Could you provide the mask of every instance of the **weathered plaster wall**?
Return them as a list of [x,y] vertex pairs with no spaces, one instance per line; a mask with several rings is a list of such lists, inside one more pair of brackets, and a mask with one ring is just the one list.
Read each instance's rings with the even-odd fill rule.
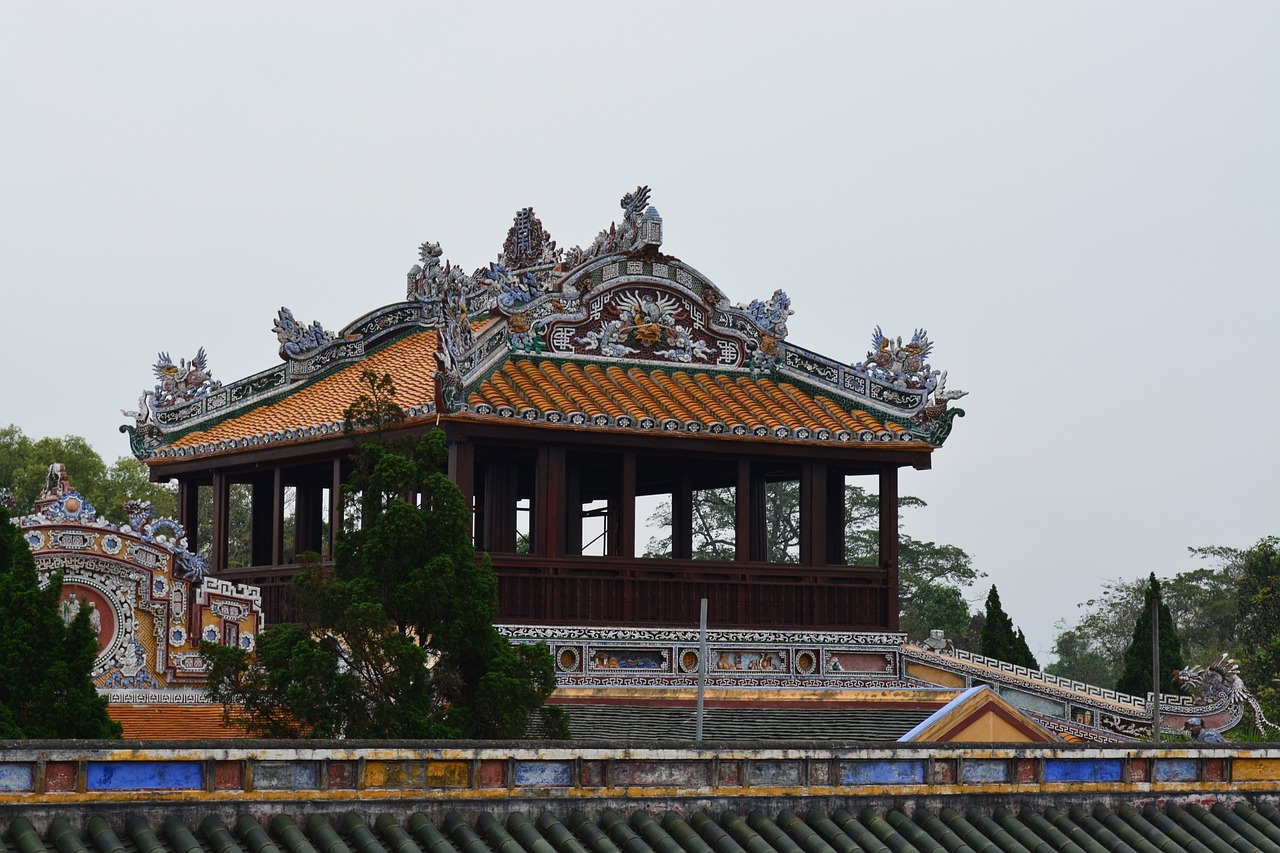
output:
[[853,797],[879,804],[967,802],[1048,803],[1085,795],[1092,801],[1133,802],[1158,798],[1228,796],[1273,799],[1280,795],[1280,745],[1249,747],[1179,744],[1165,747],[997,746],[893,746],[833,748],[829,745],[758,746],[737,744],[698,748],[564,744],[316,743],[240,741],[205,748],[174,742],[75,743],[63,742],[11,742],[0,744],[0,814],[22,814],[36,824],[70,808],[99,812],[133,809],[150,814],[191,810],[264,815],[306,807],[310,811],[393,813],[485,810],[498,814],[569,805],[586,810],[652,808],[746,808],[829,807]]

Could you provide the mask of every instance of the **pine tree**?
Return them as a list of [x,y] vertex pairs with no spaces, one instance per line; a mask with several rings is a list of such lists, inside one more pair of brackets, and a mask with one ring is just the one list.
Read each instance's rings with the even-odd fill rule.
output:
[[117,738],[122,728],[107,715],[107,700],[98,694],[90,676],[99,648],[85,608],[68,626],[58,612],[62,576],[55,574],[43,588],[39,583],[34,559],[19,529],[6,518],[0,518],[0,738]]
[[567,738],[567,720],[559,709],[542,705],[555,686],[554,663],[545,645],[513,645],[494,628],[497,584],[487,557],[477,559],[470,532],[470,511],[456,485],[447,477],[448,447],[440,429],[396,442],[385,436],[383,427],[402,418],[390,377],[365,371],[367,390],[345,413],[350,427],[369,430],[357,436],[356,468],[343,495],[351,512],[336,549],[333,573],[307,572],[295,580],[300,624],[274,626],[260,636],[255,661],[242,650],[206,643],[200,649],[209,661],[208,692],[254,734],[277,737],[420,738],[517,738],[524,735],[531,717],[541,716],[545,731]]
[[[1152,572],[1144,595],[1144,605],[1138,616],[1134,629],[1132,642],[1125,654],[1123,670],[1116,684],[1117,691],[1143,697],[1151,691],[1153,663],[1152,656],[1152,629],[1151,606],[1153,599],[1161,598],[1161,588],[1158,580]],[[1178,693],[1178,688],[1173,680],[1172,671],[1183,668],[1181,645],[1170,611],[1162,599],[1158,607],[1160,683],[1160,693]]]
[[980,635],[980,653],[986,656],[1032,669],[1039,669],[1038,663],[1032,654],[1021,629],[1016,629],[1011,619],[1002,608],[997,589],[993,584],[986,600],[984,614],[984,621]]

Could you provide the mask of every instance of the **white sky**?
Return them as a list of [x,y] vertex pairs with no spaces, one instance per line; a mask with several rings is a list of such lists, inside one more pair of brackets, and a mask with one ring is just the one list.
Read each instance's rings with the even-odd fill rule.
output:
[[971,396],[932,472],[905,474],[904,489],[931,504],[908,518],[908,533],[963,546],[999,586],[1005,606],[1045,662],[1057,621],[1098,590],[1102,578],[1190,570],[1186,545],[1248,545],[1280,530],[1280,397],[1276,385],[1280,249],[1280,5],[1274,2],[850,3],[276,3],[9,3],[0,8],[0,277],[4,296],[0,424],[15,422],[28,436],[83,434],[109,461],[128,452],[118,409],[134,407],[159,349],[183,358],[206,346],[214,378],[231,382],[277,360],[272,322],[280,306],[336,330],[365,311],[400,299],[420,241],[434,239],[467,272],[494,259],[516,209],[531,204],[560,245],[585,244],[619,215],[618,197],[645,182],[665,220],[666,250],[698,268],[738,302],[786,289],[792,297],[791,341],[845,361],[864,357],[875,324],[896,335],[926,326],[937,345],[931,362]]

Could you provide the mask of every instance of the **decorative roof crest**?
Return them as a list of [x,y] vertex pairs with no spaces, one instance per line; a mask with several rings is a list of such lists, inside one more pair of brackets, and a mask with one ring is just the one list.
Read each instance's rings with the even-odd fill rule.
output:
[[153,368],[154,374],[161,381],[155,386],[153,403],[156,408],[166,408],[181,405],[220,389],[221,382],[213,380],[208,367],[208,357],[201,346],[191,361],[181,359],[175,366],[167,352],[158,352],[158,359]]
[[292,357],[298,357],[316,351],[336,339],[335,334],[324,329],[318,321],[314,321],[309,327],[298,322],[288,307],[281,307],[272,327],[280,344],[279,356],[286,361]]

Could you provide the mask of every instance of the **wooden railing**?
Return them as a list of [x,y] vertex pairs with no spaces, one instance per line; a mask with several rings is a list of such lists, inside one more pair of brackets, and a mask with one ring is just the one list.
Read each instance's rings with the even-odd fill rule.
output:
[[697,625],[701,598],[707,598],[709,620],[722,627],[852,630],[887,626],[887,585],[885,572],[875,567],[809,567],[705,561],[629,560],[583,557],[551,559],[502,555],[494,560],[499,590],[499,609],[502,620],[546,624],[574,624]]
[[[653,559],[625,560],[597,557],[546,558],[498,554],[492,558],[498,582],[499,620],[538,624],[623,625],[697,625],[701,598],[707,598],[709,620],[718,626],[769,629],[860,630],[883,628],[889,624],[887,576],[879,567],[800,567],[787,565]],[[297,616],[291,581],[302,566],[232,568],[217,575],[222,579],[260,587],[267,625],[295,620]]]

